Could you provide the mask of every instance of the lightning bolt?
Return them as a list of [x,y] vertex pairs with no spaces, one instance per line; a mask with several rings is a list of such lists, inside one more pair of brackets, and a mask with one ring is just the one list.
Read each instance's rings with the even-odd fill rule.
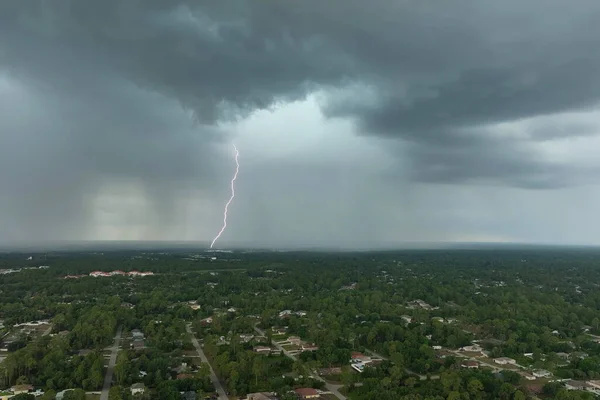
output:
[[219,238],[225,230],[227,226],[227,218],[228,208],[232,202],[235,197],[235,182],[237,178],[239,171],[239,152],[237,148],[234,143],[233,147],[235,151],[235,157],[236,169],[234,174],[231,180],[231,196],[227,202],[224,209],[223,226],[219,232],[210,244],[210,248],[212,249],[215,243]]

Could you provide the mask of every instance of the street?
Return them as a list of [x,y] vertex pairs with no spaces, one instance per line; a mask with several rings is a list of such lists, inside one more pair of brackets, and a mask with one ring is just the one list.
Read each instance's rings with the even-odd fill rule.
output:
[[[339,392],[339,389],[344,385],[336,385],[329,383],[316,374],[315,378],[325,383],[326,389],[335,395],[338,399],[343,400],[348,399],[344,395]],[[278,350],[283,352],[284,356],[285,355],[296,362],[297,358],[282,347],[282,346],[275,342],[272,343]],[[261,330],[255,325],[254,330],[260,335],[266,337],[265,332]]]
[[211,376],[211,380],[218,394],[220,400],[229,400],[224,389],[204,353],[203,350],[195,336],[191,328],[191,324],[186,324],[186,329],[189,334],[191,338],[192,343],[196,350],[202,362],[207,363],[210,369]]
[[122,331],[122,327],[119,327],[115,336],[115,340],[111,348],[111,354],[109,359],[109,363],[106,372],[104,384],[100,396],[100,400],[108,400],[109,391],[111,386],[112,378],[117,357],[118,354]]

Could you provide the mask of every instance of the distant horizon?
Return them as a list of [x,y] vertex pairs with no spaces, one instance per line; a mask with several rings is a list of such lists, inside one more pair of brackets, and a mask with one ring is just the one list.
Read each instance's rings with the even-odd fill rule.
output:
[[207,252],[232,251],[275,252],[376,252],[422,250],[500,250],[545,248],[543,249],[558,248],[571,249],[584,248],[589,249],[600,248],[600,245],[584,244],[571,244],[511,242],[403,242],[386,246],[361,247],[351,246],[346,247],[334,246],[324,246],[270,247],[239,243],[221,247],[210,248],[210,243],[203,241],[161,241],[109,240],[71,241],[66,240],[38,243],[30,243],[0,244],[0,252],[29,252],[52,251],[108,251],[129,250],[133,251],[140,250],[191,250]]

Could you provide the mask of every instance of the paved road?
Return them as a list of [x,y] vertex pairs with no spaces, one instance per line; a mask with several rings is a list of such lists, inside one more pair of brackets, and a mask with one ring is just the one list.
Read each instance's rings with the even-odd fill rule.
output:
[[[325,387],[339,399],[341,400],[345,400],[347,399],[344,395],[339,392],[339,389],[343,387],[343,385],[335,385],[328,382],[323,379],[319,376],[315,375],[317,379],[325,383]],[[278,343],[273,341],[273,344],[278,350],[283,352],[286,356],[295,361],[297,360],[297,357],[286,350]],[[255,324],[254,329],[258,334],[262,336],[266,336],[265,332],[259,329]]]
[[42,336],[46,336],[50,334],[52,330],[53,326],[51,324],[48,329],[45,330],[42,334]]
[[206,363],[209,365],[211,376],[211,381],[217,392],[220,400],[229,400],[229,399],[225,391],[208,360],[205,355],[202,349],[191,328],[191,324],[186,324],[186,330],[190,335],[192,343],[200,357],[201,361]]
[[115,340],[112,347],[110,347],[111,351],[109,362],[106,373],[105,378],[104,384],[100,396],[100,400],[108,400],[109,391],[111,386],[114,369],[119,349],[122,331],[122,327],[119,327],[115,337]]
[[506,370],[510,370],[514,371],[515,370],[500,367],[496,365],[491,364],[481,360],[475,357],[468,357],[455,350],[451,350],[447,349],[447,350],[455,355],[460,357],[463,358],[467,358],[468,360],[477,361],[479,364],[484,365],[490,368],[495,372],[499,372],[506,369]]

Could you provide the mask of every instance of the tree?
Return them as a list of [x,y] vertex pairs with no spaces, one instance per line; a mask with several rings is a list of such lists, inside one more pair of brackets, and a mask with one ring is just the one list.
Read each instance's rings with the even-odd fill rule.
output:
[[481,398],[481,393],[484,389],[484,387],[481,381],[475,378],[472,378],[468,383],[467,388],[468,392],[476,399]]
[[63,397],[63,400],[85,400],[86,394],[85,396],[85,391],[81,389],[73,389],[75,390],[70,390],[65,393]]
[[526,400],[526,395],[522,392],[519,390],[517,390],[514,394],[514,400]]
[[416,385],[417,381],[418,380],[414,377],[408,377],[404,382],[404,384],[410,388],[412,388]]
[[447,397],[447,400],[460,400],[461,398],[461,396],[459,392],[457,391],[453,391],[449,393]]
[[21,393],[11,398],[11,399],[16,400],[35,400],[35,396],[33,394],[27,393]]
[[109,391],[109,396],[108,394],[109,400],[123,400],[122,394],[122,390],[121,386],[112,386]]
[[40,400],[55,400],[56,396],[56,391],[53,389],[48,389],[50,390],[46,390],[44,394],[40,397]]

